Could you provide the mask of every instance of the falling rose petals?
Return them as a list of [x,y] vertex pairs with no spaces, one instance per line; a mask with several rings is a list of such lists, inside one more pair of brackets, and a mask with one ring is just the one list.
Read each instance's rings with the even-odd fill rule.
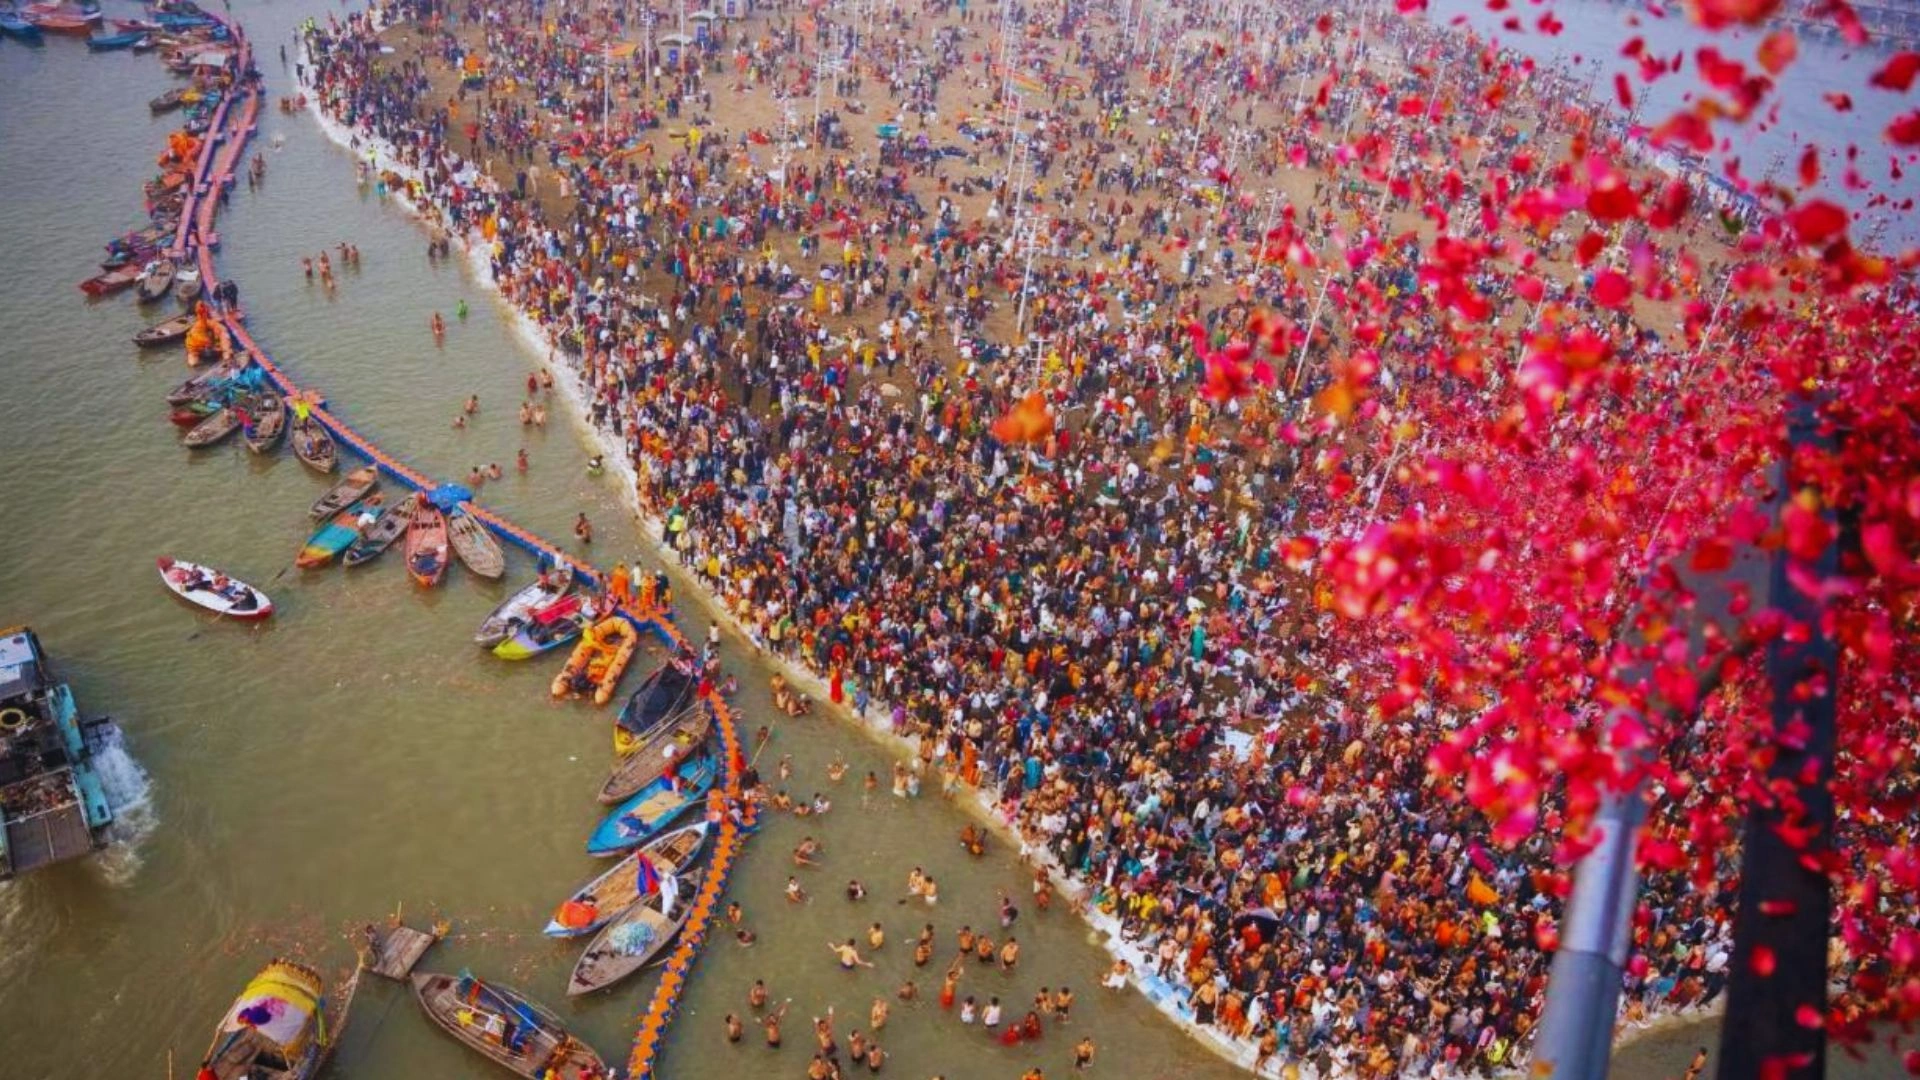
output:
[[1781,0],[1686,0],[1685,7],[1691,20],[1708,29],[1718,29],[1733,25],[1758,25],[1774,14],[1781,5]]
[[1819,245],[1843,233],[1847,228],[1849,216],[1845,210],[1828,201],[1817,199],[1806,202],[1787,215],[1787,222],[1802,244]]
[[1897,117],[1886,129],[1885,136],[1889,142],[1899,146],[1911,146],[1920,145],[1920,109]]
[[1749,956],[1749,970],[1756,976],[1763,978],[1771,977],[1775,972],[1777,965],[1776,957],[1772,949],[1765,945],[1756,945]]
[[1037,392],[1028,395],[992,424],[991,430],[996,440],[1011,445],[1030,445],[1044,443],[1054,430],[1054,415],[1046,405],[1044,395]]
[[1611,309],[1621,309],[1628,305],[1632,296],[1632,285],[1625,275],[1615,270],[1607,269],[1596,274],[1589,293],[1596,304]]
[[1767,34],[1758,48],[1756,58],[1760,65],[1771,75],[1778,76],[1795,60],[1798,50],[1797,39],[1792,31],[1783,29]]
[[1812,187],[1818,182],[1820,175],[1820,160],[1819,151],[1816,146],[1810,145],[1803,150],[1797,169],[1801,187],[1806,188]]
[[1598,221],[1612,223],[1628,220],[1639,214],[1639,199],[1624,175],[1607,163],[1599,159],[1592,159],[1588,165],[1592,178],[1585,206],[1588,213]]
[[1904,51],[1895,55],[1869,78],[1870,85],[1899,93],[1904,93],[1910,89],[1920,72],[1920,52]]

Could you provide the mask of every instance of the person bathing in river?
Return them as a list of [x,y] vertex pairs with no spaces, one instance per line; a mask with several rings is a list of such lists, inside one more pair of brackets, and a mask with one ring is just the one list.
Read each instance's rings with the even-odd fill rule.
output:
[[793,692],[784,676],[776,672],[770,678],[771,695],[776,706],[785,714],[791,717],[803,716],[810,712],[811,706],[810,699]]
[[579,512],[573,530],[577,540],[583,544],[592,544],[593,530],[585,512]]
[[971,855],[977,857],[984,856],[986,848],[986,832],[972,823],[968,823],[960,833],[960,845]]
[[840,958],[841,970],[851,970],[857,967],[875,967],[860,955],[860,946],[852,944],[852,938],[847,938],[847,945],[836,945],[832,942],[828,942],[829,949],[833,949],[833,955]]

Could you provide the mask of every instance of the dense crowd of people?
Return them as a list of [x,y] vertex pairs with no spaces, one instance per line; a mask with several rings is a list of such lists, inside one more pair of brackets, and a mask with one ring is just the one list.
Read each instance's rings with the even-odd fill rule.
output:
[[[624,444],[665,540],[759,644],[822,675],[833,698],[917,738],[922,776],[993,792],[1007,818],[1117,920],[1198,1023],[1249,1046],[1263,1068],[1310,1062],[1321,1075],[1424,1076],[1502,1068],[1525,1060],[1559,909],[1548,837],[1500,850],[1475,812],[1430,782],[1423,755],[1443,717],[1421,712],[1387,721],[1347,700],[1362,654],[1287,560],[1288,537],[1345,530],[1377,506],[1403,442],[1386,424],[1338,442],[1276,436],[1306,411],[1263,397],[1221,401],[1201,395],[1197,350],[1283,322],[1306,339],[1280,366],[1281,401],[1305,402],[1326,383],[1317,347],[1370,335],[1391,395],[1473,404],[1466,384],[1426,363],[1440,334],[1424,255],[1405,233],[1486,211],[1490,179],[1579,125],[1584,81],[1521,62],[1469,36],[1379,11],[1349,11],[1331,35],[1304,4],[1274,6],[1268,33],[1229,34],[1206,4],[1096,13],[1084,4],[1013,4],[1007,16],[937,1],[833,13],[795,7],[713,25],[703,45],[610,52],[669,23],[610,4],[491,5],[398,0],[311,33],[301,74],[329,117],[393,152],[387,179],[459,238],[483,246],[502,292],[544,329],[586,390],[592,423]],[[1656,877],[1626,998],[1630,1014],[1711,1002],[1725,987],[1730,928],[1726,898]],[[1586,302],[1561,232],[1527,238],[1567,270],[1545,286],[1598,330],[1650,358],[1675,336],[1671,313],[1605,311]],[[1058,423],[1024,444],[996,439],[993,422],[1036,390]],[[1463,283],[1508,326],[1522,326],[1540,307],[1490,275]],[[1363,134],[1387,169],[1372,181],[1339,166]],[[1426,112],[1392,107],[1400,89],[1430,95]],[[1479,155],[1464,171],[1448,155],[1464,135]],[[1522,93],[1484,108],[1496,80]]]

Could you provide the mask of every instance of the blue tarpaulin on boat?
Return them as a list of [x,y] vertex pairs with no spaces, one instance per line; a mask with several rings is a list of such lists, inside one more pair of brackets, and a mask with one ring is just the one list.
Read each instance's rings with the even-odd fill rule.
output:
[[460,503],[470,501],[474,494],[464,486],[456,484],[441,484],[427,496],[430,503],[443,511],[450,511],[456,508]]

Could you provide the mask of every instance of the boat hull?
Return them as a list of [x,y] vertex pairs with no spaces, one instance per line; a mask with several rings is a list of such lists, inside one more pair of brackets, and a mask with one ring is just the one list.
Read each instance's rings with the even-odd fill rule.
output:
[[265,594],[244,582],[229,577],[230,588],[243,590],[253,598],[255,607],[243,608],[236,606],[244,601],[242,597],[226,596],[214,591],[210,586],[190,589],[186,585],[197,574],[209,582],[221,573],[210,567],[162,556],[157,562],[163,584],[174,595],[195,606],[235,620],[254,621],[267,618],[273,614],[273,604]]
[[587,854],[599,857],[617,856],[652,840],[686,812],[700,805],[716,780],[717,766],[709,755],[689,760],[668,777],[663,777],[647,786],[609,813],[595,829],[587,844]]

